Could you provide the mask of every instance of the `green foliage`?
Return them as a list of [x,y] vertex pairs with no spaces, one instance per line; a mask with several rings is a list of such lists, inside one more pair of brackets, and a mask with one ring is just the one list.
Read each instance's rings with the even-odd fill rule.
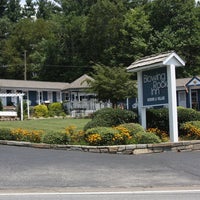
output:
[[34,107],[34,116],[37,117],[47,117],[48,115],[48,109],[46,105],[38,105]]
[[197,64],[199,67],[199,56],[197,52],[195,52],[199,50],[200,35],[199,37],[200,26],[200,22],[198,16],[196,12],[199,8],[195,6],[195,1],[193,0],[182,1],[178,0],[169,0],[165,1],[161,0],[153,1],[148,5],[146,10],[149,14],[150,22],[153,28],[150,41],[150,46],[151,52],[159,52],[168,50],[173,49],[187,61],[187,68],[179,70],[178,76],[187,76],[192,75],[199,74],[199,70]]
[[[168,132],[169,132],[169,124],[168,109],[166,108],[162,108],[160,109],[148,109],[147,112],[147,128],[153,128],[151,127],[157,128],[163,131]],[[178,113],[178,128],[181,126],[179,125],[185,122],[197,120],[200,120],[200,113],[197,111],[193,109],[189,108],[178,107],[177,111]]]
[[147,109],[146,114],[147,124],[147,128],[153,128],[151,127],[157,128],[164,131],[169,132],[169,126],[168,109],[166,108],[160,108],[158,109]]
[[169,137],[168,133],[165,132],[157,128],[149,128],[145,131],[149,133],[154,133],[156,135],[160,138],[162,142],[168,142],[169,141]]
[[11,133],[11,129],[9,128],[0,128],[0,140],[13,140],[14,139]]
[[42,142],[44,143],[51,144],[68,144],[70,140],[69,136],[66,133],[62,132],[45,132],[47,133],[43,134],[42,138]]
[[189,108],[178,107],[178,120],[179,124],[181,124],[185,122],[192,121],[200,120],[200,112],[197,111],[193,109]]
[[22,17],[21,12],[20,0],[9,0],[7,4],[6,14],[8,17],[12,22],[16,22]]
[[49,115],[49,116],[53,116],[51,117],[56,116],[61,116],[65,115],[62,104],[63,103],[55,102],[48,105]]
[[121,35],[120,30],[122,27],[123,19],[123,15],[126,11],[125,7],[122,0],[114,1],[106,0],[98,1],[90,9],[88,14],[88,18],[86,26],[86,36],[87,34],[86,44],[87,48],[86,52],[90,59],[96,63],[103,63],[112,66],[116,65],[118,50],[117,46],[119,41]]
[[[195,5],[195,0],[156,0],[152,1],[144,0],[136,0],[132,1],[124,0],[83,0],[79,1],[69,0],[58,0],[54,1],[44,0],[39,0],[35,2],[32,0],[26,0],[25,7],[22,8],[19,0],[0,1],[0,52],[0,66],[8,66],[0,71],[0,77],[14,79],[23,79],[24,50],[27,50],[27,74],[29,80],[35,79],[57,81],[71,81],[83,74],[91,71],[91,65],[98,63],[111,67],[127,66],[138,58],[156,53],[173,49],[182,57],[186,60],[186,67],[178,69],[178,77],[200,74],[200,56],[198,52],[200,51],[200,13],[199,4]],[[37,19],[33,20],[31,16],[36,14]],[[71,69],[75,66],[76,70]]]
[[139,144],[147,144],[160,143],[161,141],[159,137],[153,133],[141,132],[139,132],[135,134],[134,137],[136,143]]
[[95,92],[93,93],[97,94],[98,99],[102,101],[106,101],[110,100],[113,105],[113,107],[116,106],[116,105],[118,101],[126,99],[127,97],[131,97],[135,96],[136,93],[135,82],[132,81],[130,77],[130,73],[129,73],[123,68],[115,67],[111,68],[106,66],[101,65],[97,65],[95,66],[94,67],[94,73],[92,73],[92,78],[95,80],[88,80],[88,82],[90,86],[90,91]]
[[129,131],[130,135],[134,137],[135,134],[139,132],[145,132],[144,128],[139,124],[137,123],[124,123],[126,124],[121,124],[122,127],[124,127]]
[[133,111],[124,110],[117,108],[118,109],[109,108],[105,108],[95,112],[92,120],[85,125],[84,130],[88,130],[87,129],[100,126],[109,127],[115,126],[120,124],[132,122],[136,122],[137,121],[137,117],[136,113],[132,112]]
[[127,66],[132,62],[140,57],[144,56],[147,52],[149,41],[149,36],[152,28],[149,22],[148,15],[147,15],[142,7],[136,7],[135,9],[131,9],[127,11],[127,12],[124,16],[123,27],[121,30],[122,36],[120,45],[121,55],[127,62]]
[[189,121],[191,122],[186,122],[182,124],[181,123],[180,129],[181,137],[184,139],[195,140],[199,140],[200,138],[200,121]]
[[34,142],[37,143],[41,142],[41,137],[43,133],[43,131],[39,130],[30,130],[19,128],[15,128],[17,129],[12,129],[11,132],[13,139],[13,140],[20,141]]
[[109,145],[113,144],[112,139],[117,132],[118,134],[118,131],[110,127],[98,127],[89,129],[85,132],[85,136],[84,136],[86,141],[91,145]]

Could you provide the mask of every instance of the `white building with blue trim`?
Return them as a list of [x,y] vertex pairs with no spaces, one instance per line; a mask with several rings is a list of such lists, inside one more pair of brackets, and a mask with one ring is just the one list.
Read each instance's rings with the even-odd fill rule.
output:
[[[0,79],[0,93],[5,94],[13,93],[14,94],[21,93],[25,93],[24,99],[28,99],[30,102],[30,106],[33,106],[44,103],[61,102],[66,101],[68,106],[69,111],[80,109],[94,111],[104,107],[110,107],[110,104],[107,102],[100,102],[96,99],[96,95],[87,91],[89,87],[86,80],[89,79],[93,79],[89,75],[84,75],[72,82],[73,83],[59,82],[33,81],[26,80],[18,80]],[[200,110],[200,76],[194,76],[196,77],[176,79],[177,102],[177,106],[181,106],[189,108],[194,108]],[[4,106],[8,106],[13,104],[17,106],[18,100],[15,96],[11,97],[1,97],[2,102]],[[128,100],[123,102],[136,102],[134,101]],[[130,105],[128,106],[130,109],[134,106]],[[126,108],[126,106],[123,107]]]

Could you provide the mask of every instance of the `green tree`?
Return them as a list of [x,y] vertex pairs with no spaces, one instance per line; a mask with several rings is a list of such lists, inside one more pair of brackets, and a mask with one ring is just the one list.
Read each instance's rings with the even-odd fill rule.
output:
[[0,18],[4,16],[5,14],[6,9],[7,5],[7,0],[1,0],[0,3]]
[[119,55],[121,63],[122,63],[127,66],[128,65],[135,60],[147,54],[149,38],[152,30],[148,17],[145,13],[142,7],[138,7],[134,9],[130,9],[124,16],[123,27],[121,31],[122,36],[120,42],[119,40],[120,46],[120,50]]
[[122,27],[123,20],[123,16],[126,11],[126,8],[121,0],[117,1],[103,0],[98,0],[97,3],[92,6],[88,15],[88,19],[86,27],[86,32],[87,42],[86,44],[87,48],[86,52],[89,60],[95,62],[95,63],[100,62],[113,67],[116,63],[116,57],[118,49],[117,46],[120,39],[120,30]]
[[24,54],[26,50],[27,73],[27,78],[29,79],[33,79],[35,74],[38,74],[40,71],[43,63],[41,62],[39,66],[36,65],[38,64],[35,60],[39,60],[40,56],[32,58],[34,57],[31,55],[36,54],[39,45],[40,47],[43,40],[50,40],[53,36],[53,35],[52,31],[53,27],[50,21],[45,21],[42,19],[34,21],[33,21],[29,19],[24,19],[16,23],[14,28],[8,39],[6,40],[5,45],[3,49],[3,55],[4,63],[8,66],[7,69],[9,77],[10,78],[23,79],[24,77],[24,63],[25,61]]
[[197,8],[194,0],[165,0],[167,1],[159,0],[155,0],[147,6],[149,10],[150,22],[153,28],[153,30],[150,39],[149,52],[154,53],[171,50],[174,50],[186,60],[186,67],[178,70],[178,75],[179,77],[195,75],[200,73],[199,66],[200,68],[200,58],[199,54],[200,46],[200,34],[199,36],[200,28],[200,22],[198,16]]
[[92,74],[92,78],[95,80],[88,80],[88,82],[91,88],[90,91],[94,92],[97,96],[98,99],[105,102],[106,101],[110,100],[111,104],[112,103],[113,107],[116,107],[118,101],[125,100],[126,98],[135,96],[136,93],[135,82],[130,79],[131,74],[127,73],[126,68],[116,67],[109,68],[108,66],[100,65],[99,64],[94,66],[94,71]]
[[73,13],[74,14],[79,16],[82,15],[88,15],[90,9],[92,5],[93,5],[98,1],[96,0],[80,0],[76,1],[72,0],[55,0],[55,2],[59,4],[60,9],[63,14],[64,12],[64,15],[68,15]]
[[30,19],[34,17],[36,13],[35,4],[34,2],[33,4],[33,0],[26,0],[26,5],[25,3],[23,10],[22,8],[23,17],[27,18],[31,18]]
[[19,21],[20,18],[21,20],[22,16],[21,11],[20,0],[9,0],[7,4],[6,12],[6,16],[13,22],[15,22]]
[[55,4],[50,1],[46,0],[37,0],[36,5],[38,6],[36,16],[38,18],[42,18],[46,20],[50,19],[51,18],[53,14],[57,13],[58,8]]

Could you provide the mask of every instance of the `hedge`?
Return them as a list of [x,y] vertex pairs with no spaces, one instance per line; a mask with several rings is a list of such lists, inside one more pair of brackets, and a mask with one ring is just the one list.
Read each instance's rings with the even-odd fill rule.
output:
[[[169,118],[168,109],[166,108],[160,108],[158,109],[147,109],[147,115],[146,113],[147,121],[147,128],[157,128],[163,131],[168,132],[169,132]],[[178,113],[178,127],[179,131],[180,129],[181,124],[189,121],[193,121],[200,120],[200,112],[197,111],[193,109],[189,108],[178,107],[177,111]]]
[[137,122],[138,121],[137,114],[132,111],[124,110],[117,108],[116,109],[110,108],[105,108],[95,112],[93,115],[92,120],[85,125],[84,130],[88,130],[87,129],[100,126],[101,127],[109,127],[116,126],[120,124],[133,122]]

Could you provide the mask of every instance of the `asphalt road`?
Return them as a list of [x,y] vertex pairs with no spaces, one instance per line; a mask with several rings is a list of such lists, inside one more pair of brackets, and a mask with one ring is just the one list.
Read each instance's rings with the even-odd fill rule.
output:
[[122,199],[127,200],[157,200],[170,200],[168,199],[177,200],[199,200],[200,192],[200,191],[173,191],[175,192],[167,191],[163,191],[155,192],[147,191],[145,192],[132,192],[118,193],[120,192],[114,193],[63,193],[54,193],[49,194],[49,193],[42,194],[42,193],[38,194],[34,193],[24,194],[0,194],[0,200],[36,200],[34,199],[41,200],[92,200],[120,200]]
[[30,148],[6,146],[0,146],[0,193],[19,192],[61,192],[65,191],[69,192],[92,191],[129,191],[142,190],[150,188],[160,189],[161,188],[174,189],[179,188],[183,189],[200,188],[200,152],[168,153],[141,155],[128,155],[102,154],[55,150],[36,149]]

